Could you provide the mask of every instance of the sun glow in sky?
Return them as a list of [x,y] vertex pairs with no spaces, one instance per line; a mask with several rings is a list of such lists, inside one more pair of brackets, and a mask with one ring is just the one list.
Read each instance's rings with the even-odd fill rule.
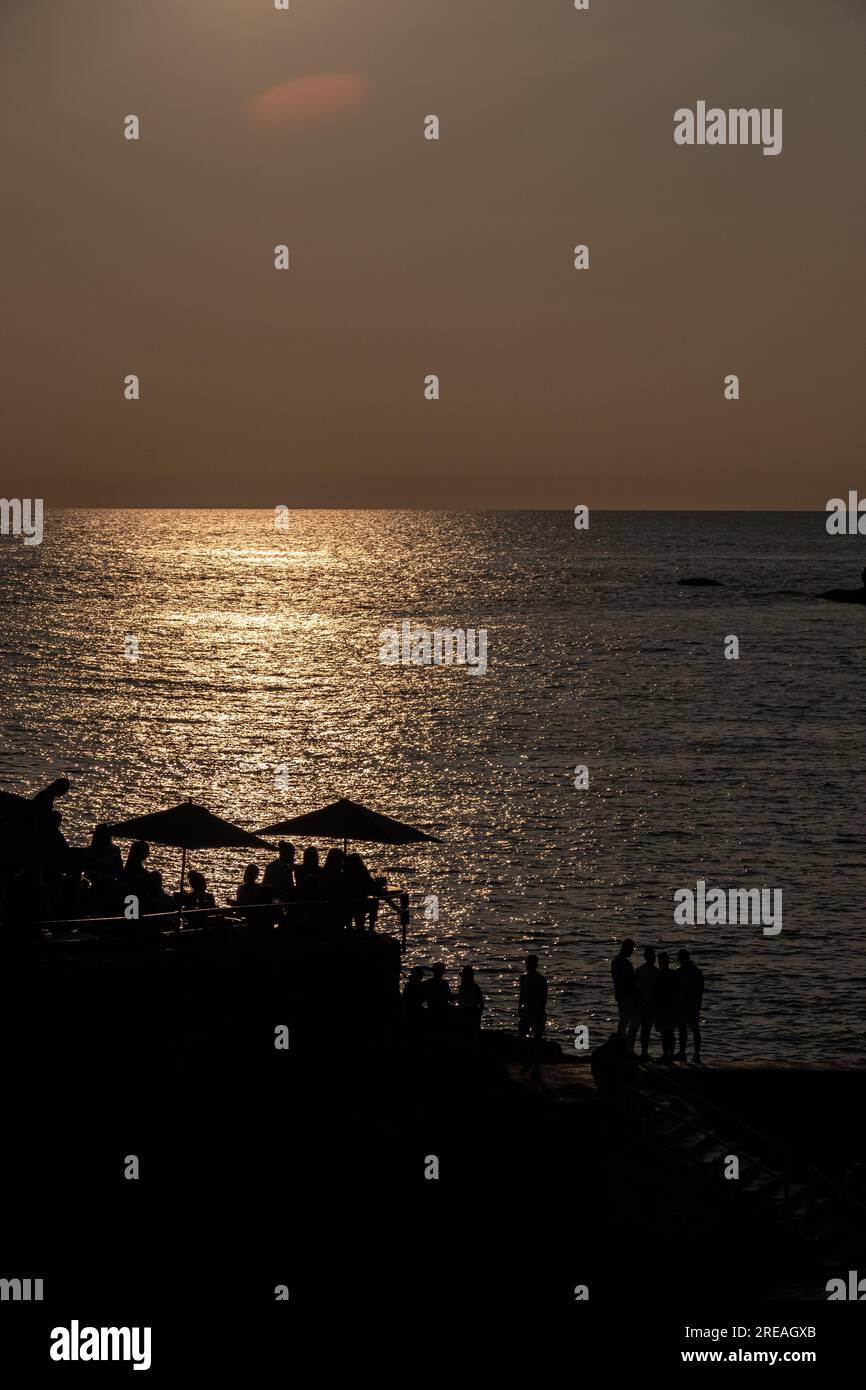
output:
[[362,78],[353,74],[315,74],[294,79],[271,88],[264,92],[251,103],[250,110],[254,122],[261,128],[283,127],[321,119],[349,112],[362,104],[365,96],[365,85]]
[[[87,0],[45,6],[7,0],[0,8],[0,136],[3,262],[8,269],[2,337],[4,494],[46,498],[46,506],[625,507],[822,508],[861,477],[866,414],[860,363],[866,304],[861,256],[866,204],[861,100],[865,10],[837,0],[621,0],[578,13],[568,1],[486,0],[300,0],[284,13],[267,3]],[[784,152],[773,160],[749,148],[676,148],[673,111],[696,100],[784,109]],[[141,400],[123,400],[126,374],[140,376]],[[723,379],[740,376],[740,401],[724,401]],[[138,143],[121,134],[129,112],[142,122]],[[590,246],[590,269],[574,270],[576,244]],[[440,117],[440,140],[424,140],[425,116]],[[439,375],[440,400],[423,399],[427,374]],[[274,269],[274,247],[289,247],[290,270]]]

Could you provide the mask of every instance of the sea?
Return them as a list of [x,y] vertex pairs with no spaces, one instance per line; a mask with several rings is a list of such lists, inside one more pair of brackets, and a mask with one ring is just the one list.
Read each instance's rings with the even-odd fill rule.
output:
[[[372,870],[410,894],[413,907],[404,966],[445,961],[452,986],[469,963],[486,998],[485,1026],[513,1029],[523,958],[534,952],[549,983],[549,1033],[573,1056],[576,1041],[603,1042],[615,1023],[609,962],[624,936],[672,953],[685,946],[705,974],[704,1053],[706,1062],[866,1064],[865,608],[821,601],[823,589],[859,586],[866,538],[828,536],[825,513],[593,512],[584,531],[571,512],[272,511],[268,510],[48,510],[40,546],[0,538],[0,788],[29,795],[60,773],[73,782],[62,804],[64,832],[71,844],[86,844],[93,826],[193,800],[250,830],[347,797],[423,829],[440,842],[401,847],[359,846]],[[676,925],[673,894],[702,880],[709,886],[781,889],[783,930],[769,937],[758,924]],[[383,664],[380,633],[407,620],[414,629],[486,629],[488,669]],[[219,901],[231,896],[251,853],[223,851],[191,854]],[[154,847],[150,861],[174,888],[180,851]],[[680,577],[713,577],[719,587],[681,587]]]

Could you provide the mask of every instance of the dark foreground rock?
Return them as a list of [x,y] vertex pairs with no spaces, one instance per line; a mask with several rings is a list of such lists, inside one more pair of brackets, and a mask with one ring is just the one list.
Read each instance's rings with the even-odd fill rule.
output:
[[[588,1285],[593,1303],[622,1305],[624,1251],[644,1251],[650,1273],[639,1290],[642,1301],[667,1303],[675,1295],[772,1297],[785,1277],[801,1297],[823,1298],[825,1278],[853,1267],[846,1246],[803,1250],[801,1239],[779,1220],[773,1185],[763,1199],[752,1175],[765,1143],[769,1165],[790,1152],[792,1183],[807,1192],[811,1162],[840,1182],[860,1153],[866,1073],[676,1070],[673,1078],[640,1072],[641,1103],[598,1096],[585,1058],[568,1057],[554,1042],[543,1047],[540,1081],[520,1074],[525,1053],[514,1036],[493,1031],[406,1035],[399,1013],[399,943],[387,938],[331,941],[291,936],[262,952],[241,935],[218,953],[191,938],[174,949],[140,959],[93,952],[77,961],[62,957],[7,971],[0,986],[0,1039],[7,1062],[4,1099],[7,1138],[0,1156],[0,1179],[10,1199],[3,1228],[6,1264],[50,1281],[51,1295],[77,1304],[89,1294],[273,1303],[273,1288],[285,1283],[295,1303],[483,1301],[513,1297],[573,1304],[575,1287]],[[742,1182],[724,1180],[724,1154],[743,1158]],[[679,1119],[693,1105],[712,1138]],[[130,1155],[139,1159],[138,1179],[123,1176]],[[276,1029],[289,1030],[289,1047],[275,1048]]]

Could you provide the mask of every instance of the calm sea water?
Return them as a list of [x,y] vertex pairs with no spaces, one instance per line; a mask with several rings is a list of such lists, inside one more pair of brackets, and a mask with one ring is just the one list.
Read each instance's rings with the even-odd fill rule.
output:
[[[623,934],[673,951],[687,944],[706,974],[706,1059],[864,1061],[864,866],[864,646],[866,611],[815,601],[822,588],[859,584],[866,539],[827,537],[822,514],[593,513],[590,532],[577,533],[568,513],[296,512],[281,533],[267,511],[69,511],[48,513],[42,547],[0,541],[2,739],[0,786],[29,793],[63,771],[74,781],[63,807],[67,838],[84,843],[93,824],[169,806],[188,796],[251,828],[347,795],[441,835],[442,845],[368,850],[368,862],[416,897],[439,895],[440,921],[413,920],[407,965],[444,959],[453,975],[470,962],[488,999],[488,1023],[511,1025],[522,956],[535,950],[550,981],[551,1033],[568,1048],[578,1024],[602,1041],[613,1017],[608,960]],[[784,928],[775,939],[750,926],[676,928],[671,896],[701,877],[718,886],[776,886],[784,892]],[[420,626],[487,627],[488,673],[382,666],[378,631],[405,618]],[[193,855],[221,898],[237,882],[247,854]],[[723,589],[678,589],[679,575],[716,576]],[[179,855],[159,848],[152,857],[172,887]],[[722,657],[727,634],[740,638],[740,661]],[[589,791],[573,787],[578,763],[590,767]],[[139,661],[124,659],[125,637],[139,638]],[[290,789],[279,791],[274,780],[285,766]]]

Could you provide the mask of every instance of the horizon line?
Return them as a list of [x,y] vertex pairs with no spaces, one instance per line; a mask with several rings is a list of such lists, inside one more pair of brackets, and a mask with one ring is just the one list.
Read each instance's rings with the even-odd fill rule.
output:
[[[350,512],[556,512],[574,513],[573,505],[547,506],[425,506],[393,504],[376,506],[350,505],[341,506],[308,504],[287,507],[289,512],[319,511]],[[810,507],[690,507],[686,506],[652,507],[605,506],[583,503],[589,511],[661,514],[675,513],[700,514],[808,514],[825,515],[828,505]],[[133,503],[99,504],[63,503],[47,504],[42,498],[45,508],[61,510],[112,511],[118,510],[169,511],[258,511],[271,512],[286,503],[263,504],[204,504],[166,503],[153,504]]]

